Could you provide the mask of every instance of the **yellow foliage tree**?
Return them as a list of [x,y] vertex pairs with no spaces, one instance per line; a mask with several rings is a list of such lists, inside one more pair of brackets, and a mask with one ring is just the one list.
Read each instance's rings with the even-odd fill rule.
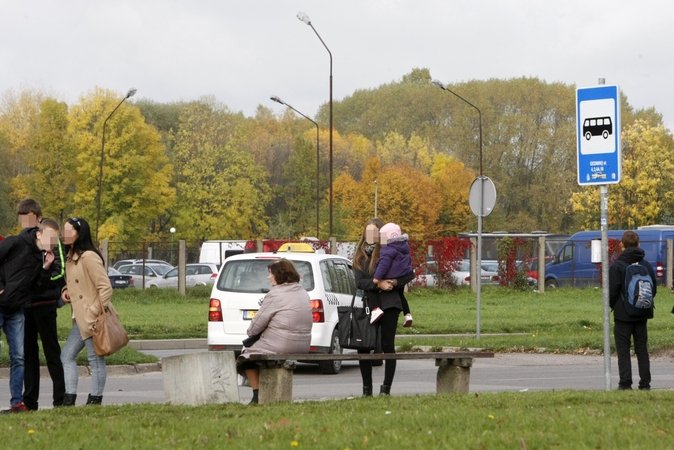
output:
[[[622,132],[623,151],[622,156],[622,178],[619,184],[609,186],[609,226],[614,229],[634,229],[640,226],[662,222],[665,216],[671,217],[674,212],[674,141],[671,134],[662,124],[654,126],[643,120],[637,120]],[[599,187],[592,186],[572,195],[571,204],[584,229],[598,229],[600,212]]]
[[437,206],[440,211],[439,222],[442,228],[441,234],[445,236],[456,236],[460,232],[468,230],[472,215],[468,200],[469,189],[475,178],[474,171],[467,169],[463,163],[452,157],[442,154],[436,154],[431,171],[431,177],[441,198],[441,202]]

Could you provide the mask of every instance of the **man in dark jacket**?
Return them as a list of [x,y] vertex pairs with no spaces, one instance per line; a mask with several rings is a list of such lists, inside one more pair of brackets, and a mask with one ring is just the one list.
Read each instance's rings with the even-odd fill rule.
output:
[[[50,273],[43,273],[31,292],[30,298],[31,303],[24,308],[25,323],[24,350],[25,364],[23,402],[29,410],[38,410],[38,405],[40,382],[40,368],[38,338],[39,333],[48,369],[53,385],[53,406],[62,406],[65,392],[64,372],[60,357],[61,353],[57,329],[57,303],[60,298],[62,289],[65,284],[65,260],[62,246],[59,240],[53,250],[55,257],[50,269]],[[41,224],[59,230],[59,224],[51,219],[42,219]]]
[[29,298],[30,291],[38,280],[43,272],[49,277],[51,264],[55,257],[51,250],[58,239],[58,232],[50,229],[42,228],[26,228],[17,236],[11,236],[0,242],[0,327],[5,332],[9,349],[10,363],[10,378],[11,408],[1,412],[22,412],[28,410],[23,403],[24,359],[24,318],[23,309]]
[[618,258],[609,268],[609,302],[614,314],[614,334],[620,379],[618,389],[625,390],[632,389],[632,376],[630,352],[632,336],[634,340],[634,347],[637,358],[640,379],[639,390],[650,390],[651,375],[649,357],[647,347],[648,342],[647,321],[654,317],[652,308],[647,315],[639,317],[630,316],[627,312],[624,305],[624,298],[626,294],[624,284],[626,267],[636,262],[646,267],[653,283],[652,294],[655,298],[657,286],[657,279],[650,263],[644,259],[645,253],[639,246],[639,235],[632,231],[626,231],[621,238],[624,249]]

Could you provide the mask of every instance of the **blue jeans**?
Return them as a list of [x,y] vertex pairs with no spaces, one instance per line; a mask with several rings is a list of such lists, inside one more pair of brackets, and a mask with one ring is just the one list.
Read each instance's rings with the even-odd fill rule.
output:
[[10,403],[13,408],[23,401],[24,365],[24,329],[25,319],[22,309],[12,314],[6,314],[0,313],[0,333],[4,329],[9,349],[10,363],[10,376],[9,380],[11,399]]
[[92,337],[83,340],[78,327],[77,323],[74,323],[71,332],[61,353],[61,357],[64,373],[66,394],[77,394],[78,378],[78,370],[76,362],[76,358],[82,349],[86,347],[92,377],[91,396],[102,396],[106,381],[107,374],[105,357],[98,356],[95,352]]

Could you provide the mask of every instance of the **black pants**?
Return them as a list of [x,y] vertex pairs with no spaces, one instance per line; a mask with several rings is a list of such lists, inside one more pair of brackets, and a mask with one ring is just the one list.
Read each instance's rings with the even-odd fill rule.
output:
[[61,351],[58,339],[57,328],[57,310],[56,305],[42,305],[24,309],[25,321],[24,354],[25,362],[24,388],[23,401],[28,409],[37,410],[38,405],[40,382],[40,369],[39,356],[38,333],[41,339],[49,373],[53,383],[53,406],[62,406],[65,389],[64,373],[60,357]]
[[635,322],[627,322],[615,320],[614,327],[614,334],[620,379],[619,386],[623,388],[631,388],[632,384],[632,372],[630,352],[632,336],[634,340],[634,347],[637,358],[640,379],[639,388],[649,388],[651,380],[649,357],[647,347],[648,341],[647,324],[647,320],[643,320]]
[[[384,316],[376,323],[380,327],[379,331],[381,335],[382,349],[384,353],[395,353],[395,336],[399,317],[401,310],[394,308],[384,310]],[[372,386],[372,364],[371,360],[359,360],[359,366],[364,386]],[[391,386],[395,373],[397,360],[385,360],[385,368],[384,385]],[[369,353],[369,351],[363,351],[359,350],[358,353]]]

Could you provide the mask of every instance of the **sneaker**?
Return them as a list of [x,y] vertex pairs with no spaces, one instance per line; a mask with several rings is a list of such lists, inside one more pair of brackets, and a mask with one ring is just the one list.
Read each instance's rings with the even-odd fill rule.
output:
[[16,413],[27,412],[29,411],[27,407],[25,406],[23,402],[19,402],[16,406],[12,407],[9,409],[0,411],[0,414],[7,414]]
[[651,389],[650,385],[646,386],[639,386],[639,390],[650,391]]
[[373,324],[377,322],[381,317],[384,313],[382,309],[378,307],[373,310],[372,309],[370,323]]
[[404,316],[404,320],[403,327],[411,327],[413,320],[412,315],[408,313]]

